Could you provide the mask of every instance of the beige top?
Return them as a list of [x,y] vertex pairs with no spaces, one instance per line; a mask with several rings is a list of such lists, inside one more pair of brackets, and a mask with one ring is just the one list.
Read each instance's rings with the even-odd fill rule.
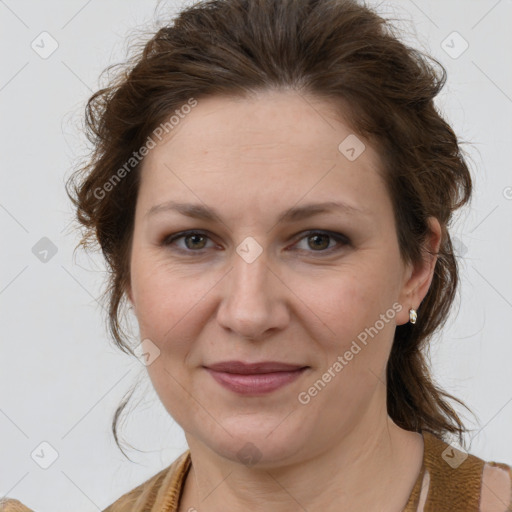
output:
[[[505,464],[485,461],[475,456],[457,450],[428,432],[422,432],[424,440],[424,451],[422,468],[403,512],[512,512],[512,468]],[[170,465],[111,504],[102,512],[177,512],[180,498],[184,486],[185,478],[191,466],[190,450],[187,450]],[[0,512],[34,512],[15,499],[0,500]]]

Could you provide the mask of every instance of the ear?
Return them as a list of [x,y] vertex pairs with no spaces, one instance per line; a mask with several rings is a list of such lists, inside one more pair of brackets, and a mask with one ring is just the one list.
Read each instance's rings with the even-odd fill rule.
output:
[[416,311],[429,290],[434,274],[435,266],[437,262],[437,256],[441,241],[442,231],[438,220],[434,217],[429,217],[428,221],[430,233],[423,250],[423,257],[421,261],[415,264],[409,263],[406,267],[404,274],[404,280],[399,299],[399,301],[403,308],[397,316],[397,325],[401,325],[409,322],[409,309],[414,308]]

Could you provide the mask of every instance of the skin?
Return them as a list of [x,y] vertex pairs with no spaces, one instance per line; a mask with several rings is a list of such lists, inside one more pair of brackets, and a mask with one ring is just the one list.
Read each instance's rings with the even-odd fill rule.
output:
[[[418,265],[405,264],[400,257],[391,201],[380,174],[381,161],[369,142],[359,137],[367,148],[352,162],[337,147],[352,131],[327,101],[287,91],[270,91],[242,99],[219,97],[204,98],[145,158],[136,210],[131,262],[131,285],[127,292],[138,320],[141,339],[149,338],[161,352],[147,368],[153,384],[166,410],[184,430],[193,461],[178,510],[208,512],[309,510],[326,512],[343,510],[400,511],[406,503],[422,466],[423,436],[399,428],[386,413],[385,370],[396,326],[409,322],[409,307],[417,308],[429,289],[437,257],[426,254]],[[278,361],[310,366],[296,381],[266,395],[246,397],[221,387],[202,366],[232,359],[247,361]],[[299,402],[298,394],[307,390],[346,352],[360,333],[377,322],[394,304],[401,308],[361,349],[306,405]],[[365,214],[337,210],[293,222],[276,221],[287,208],[326,201],[344,202],[364,210]],[[170,210],[148,215],[149,209],[170,200],[215,207],[220,218],[200,221]],[[250,264],[235,251],[246,237],[254,237],[263,252]],[[236,454],[250,441],[261,458],[255,465],[245,464]],[[164,245],[165,238],[185,230],[203,230],[207,238],[189,236]],[[430,250],[437,252],[440,240],[439,222],[431,218]],[[349,237],[347,244],[330,237],[310,238],[309,230],[329,231]]]

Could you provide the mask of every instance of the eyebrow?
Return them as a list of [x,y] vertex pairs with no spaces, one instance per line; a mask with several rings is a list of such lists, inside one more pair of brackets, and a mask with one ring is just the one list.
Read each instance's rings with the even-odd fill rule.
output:
[[[310,217],[316,215],[327,213],[331,213],[336,211],[351,215],[355,215],[368,216],[370,212],[366,209],[353,206],[343,202],[328,201],[327,202],[307,204],[303,206],[296,206],[288,209],[279,215],[277,222],[296,222]],[[215,209],[199,204],[183,203],[172,200],[152,207],[145,214],[146,217],[153,216],[162,212],[175,211],[185,216],[208,221],[218,221],[221,217]]]

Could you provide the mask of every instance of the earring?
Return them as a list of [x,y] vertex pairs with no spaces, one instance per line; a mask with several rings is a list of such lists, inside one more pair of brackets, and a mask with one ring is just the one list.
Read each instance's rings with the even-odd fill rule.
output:
[[409,311],[409,319],[411,324],[415,324],[417,319],[417,313],[415,309],[411,308]]

